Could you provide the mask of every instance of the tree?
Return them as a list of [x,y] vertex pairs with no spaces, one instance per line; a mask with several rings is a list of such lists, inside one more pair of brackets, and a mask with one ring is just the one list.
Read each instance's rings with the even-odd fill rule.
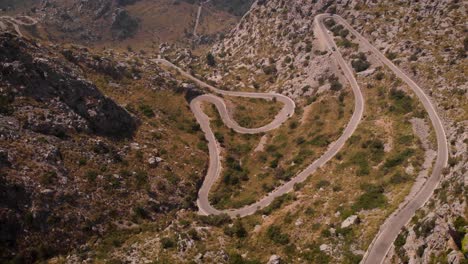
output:
[[212,67],[214,67],[216,65],[216,61],[212,53],[211,52],[206,55],[207,64]]

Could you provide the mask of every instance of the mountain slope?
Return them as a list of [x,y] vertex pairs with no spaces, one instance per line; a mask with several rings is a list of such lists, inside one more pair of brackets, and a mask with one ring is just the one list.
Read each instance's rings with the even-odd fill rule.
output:
[[[188,147],[199,145],[199,133],[187,108],[183,93],[175,92],[179,84],[167,74],[162,75],[157,67],[135,61],[136,55],[108,53],[92,53],[86,48],[74,46],[66,47],[27,40],[8,33],[1,33],[0,38],[0,178],[1,199],[0,206],[1,259],[30,263],[43,260],[78,247],[94,237],[98,238],[120,229],[124,230],[141,221],[162,221],[177,209],[194,207],[197,186],[202,174],[205,156],[204,151]],[[175,157],[169,150],[178,152]],[[104,96],[103,91],[114,98]],[[127,106],[122,107],[116,101]]]

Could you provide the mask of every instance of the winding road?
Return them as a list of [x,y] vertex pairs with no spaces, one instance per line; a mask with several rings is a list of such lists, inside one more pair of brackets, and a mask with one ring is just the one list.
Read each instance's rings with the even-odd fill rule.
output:
[[268,99],[276,98],[280,102],[284,103],[284,107],[271,123],[261,128],[244,128],[238,125],[233,119],[227,108],[223,99],[212,94],[202,95],[192,100],[190,106],[208,142],[209,154],[210,159],[207,174],[199,192],[197,203],[200,213],[204,215],[225,213],[232,217],[242,217],[253,214],[258,210],[268,206],[275,198],[291,191],[296,183],[300,183],[331,159],[341,150],[347,140],[354,132],[358,126],[363,116],[365,103],[359,86],[355,78],[353,71],[343,58],[336,45],[333,38],[323,23],[326,18],[333,18],[349,30],[357,39],[363,47],[373,53],[382,63],[388,67],[412,89],[428,113],[437,136],[438,155],[430,177],[416,194],[413,199],[400,205],[399,209],[390,216],[381,227],[379,232],[365,254],[362,263],[369,264],[382,263],[403,226],[407,224],[416,211],[426,203],[437,187],[442,177],[442,170],[447,165],[448,157],[448,146],[442,122],[430,100],[419,86],[365,39],[360,33],[355,30],[340,16],[328,14],[316,15],[314,22],[315,29],[318,40],[329,50],[331,56],[340,67],[344,75],[350,83],[354,96],[354,112],[342,135],[330,145],[325,153],[292,179],[253,204],[238,209],[218,210],[211,205],[208,198],[210,190],[220,176],[222,169],[220,154],[221,149],[210,127],[210,119],[201,109],[201,102],[210,102],[216,106],[224,123],[238,133],[251,134],[269,131],[278,127],[294,114],[295,104],[291,99],[283,95],[272,93],[253,93],[226,91],[218,89],[194,77],[166,60],[158,59],[153,61],[176,69],[184,76],[190,79],[199,85],[221,95]]
[[350,31],[359,40],[361,45],[373,53],[382,63],[388,67],[413,90],[428,114],[436,134],[438,150],[437,153],[437,160],[433,166],[432,173],[420,190],[416,194],[413,199],[400,206],[400,209],[393,213],[385,222],[364,256],[362,263],[369,264],[374,264],[383,263],[388,252],[403,226],[407,224],[418,209],[422,207],[430,198],[442,179],[442,172],[448,161],[448,146],[446,134],[442,122],[429,98],[418,85],[383,54],[377,49],[373,45],[342,18],[336,15],[322,14],[316,18],[323,29],[324,27],[322,20],[328,17],[332,17]]
[[293,190],[295,184],[300,183],[306,180],[308,176],[312,174],[335,156],[342,148],[347,140],[354,132],[357,128],[362,118],[364,110],[364,99],[359,86],[350,67],[345,61],[340,53],[336,51],[337,47],[332,38],[327,34],[327,30],[323,27],[318,26],[319,39],[330,49],[331,55],[340,66],[345,76],[350,82],[354,96],[355,105],[353,114],[343,133],[335,142],[331,143],[327,150],[320,158],[316,160],[305,169],[289,181],[276,189],[258,201],[254,203],[238,209],[218,210],[211,205],[208,198],[210,190],[216,181],[220,177],[222,169],[221,158],[221,149],[210,127],[209,117],[203,112],[200,106],[202,102],[207,102],[214,103],[218,110],[224,123],[229,127],[234,129],[237,133],[247,133],[251,134],[265,132],[277,128],[289,117],[294,113],[294,102],[289,98],[283,95],[271,93],[253,93],[237,92],[220,90],[194,77],[166,60],[158,59],[153,61],[176,69],[185,77],[190,79],[199,85],[212,91],[223,95],[270,99],[274,97],[285,104],[283,108],[271,123],[263,127],[251,129],[241,127],[234,121],[226,108],[224,101],[220,98],[213,95],[206,95],[200,96],[191,101],[190,106],[208,142],[209,154],[210,159],[207,174],[199,192],[197,203],[200,213],[208,215],[225,213],[232,217],[243,217],[254,213],[258,210],[266,207],[276,198]]
[[23,35],[19,27],[20,25],[27,26],[32,26],[37,24],[38,22],[37,20],[31,17],[27,16],[19,16],[18,18],[26,19],[30,20],[30,22],[26,22],[13,17],[7,16],[1,16],[0,19],[0,30],[4,30],[8,29],[7,24],[11,24],[19,36],[23,37]]
[[198,37],[197,31],[201,15],[203,7],[203,5],[209,3],[210,1],[211,0],[207,0],[205,1],[200,3],[198,8],[197,13],[194,29],[193,34],[194,37]]

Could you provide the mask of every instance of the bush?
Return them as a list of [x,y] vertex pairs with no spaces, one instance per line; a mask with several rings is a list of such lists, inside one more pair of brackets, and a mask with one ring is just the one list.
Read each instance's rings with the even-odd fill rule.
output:
[[330,88],[332,91],[338,91],[342,89],[343,85],[337,80],[333,80],[330,84],[331,85]]
[[366,60],[358,59],[356,59],[351,62],[352,66],[355,70],[357,72],[361,72],[366,70],[370,67],[370,63]]
[[142,113],[145,116],[149,118],[153,118],[155,116],[154,112],[151,107],[145,104],[141,104],[139,107],[139,109]]
[[267,237],[272,241],[277,244],[284,245],[288,244],[290,241],[289,236],[286,234],[282,233],[280,227],[273,225],[272,225],[268,227],[267,232]]
[[385,75],[384,73],[379,71],[375,76],[375,79],[379,81],[384,79]]
[[40,183],[44,185],[49,185],[53,183],[57,178],[57,173],[52,171],[53,172],[47,172],[42,175],[40,179]]
[[172,238],[167,237],[163,237],[161,240],[161,244],[164,249],[172,248],[175,247],[176,243]]
[[383,141],[379,139],[372,139],[362,143],[362,148],[369,150],[371,154],[371,160],[376,162],[380,162],[382,159],[385,153],[384,150],[385,147]]
[[138,206],[134,208],[133,211],[136,217],[143,219],[149,218],[147,217],[149,216],[147,212],[143,207],[139,206]]
[[409,181],[409,179],[410,179],[408,175],[404,173],[396,172],[390,179],[390,183],[395,185],[396,184],[400,184]]
[[79,167],[80,166],[83,166],[87,164],[87,160],[84,158],[80,158],[78,162]]
[[412,155],[414,154],[414,151],[411,149],[406,149],[405,151],[401,152],[386,160],[383,166],[387,169],[392,168],[401,164],[406,160]]
[[196,230],[192,228],[192,229],[189,230],[187,234],[188,234],[190,238],[196,241],[199,241],[201,239],[198,232],[196,231],[198,230]]
[[417,61],[418,59],[417,53],[416,55],[415,53],[411,55],[408,59],[410,61]]
[[321,264],[325,264],[332,263],[331,260],[330,256],[320,250],[319,246],[315,244],[313,244],[308,246],[309,250],[304,252],[302,256],[306,261],[307,259],[307,263]]
[[362,209],[367,210],[368,210],[384,206],[386,203],[386,198],[384,194],[384,189],[382,186],[378,186],[369,184],[367,185],[362,186],[362,189],[366,192],[360,196],[356,202],[352,205],[353,210],[358,211]]
[[354,154],[350,159],[351,164],[358,166],[357,175],[359,176],[368,175],[370,172],[370,167],[368,159],[366,153],[362,152],[358,152]]
[[292,129],[296,129],[299,125],[299,123],[295,120],[293,121],[289,124],[289,128]]
[[236,220],[233,225],[232,227],[227,227],[224,229],[224,233],[227,235],[232,237],[235,236],[239,238],[243,238],[247,237],[248,234],[247,231],[240,220]]
[[216,61],[212,53],[208,53],[206,56],[207,64],[212,67],[216,66]]
[[406,114],[413,111],[413,101],[411,97],[407,95],[404,91],[395,89],[390,90],[390,98],[392,99],[393,103],[391,107],[390,106],[390,111],[394,112],[398,114]]
[[336,42],[338,47],[351,48],[353,45],[353,43],[349,40],[345,38],[341,38]]
[[389,60],[393,60],[397,58],[397,54],[393,52],[389,51],[387,51],[385,55]]
[[86,175],[87,180],[91,182],[95,182],[96,179],[98,175],[98,172],[94,170],[89,170],[88,172],[87,170],[85,177]]
[[308,142],[312,145],[322,147],[327,146],[329,143],[329,139],[324,135],[318,135]]
[[404,246],[406,242],[408,233],[406,230],[403,230],[397,237],[394,242],[396,249],[398,249]]
[[198,218],[201,223],[208,225],[214,226],[218,226],[218,227],[228,223],[231,223],[232,221],[228,214],[220,214],[218,215],[214,215],[204,216],[202,215]]
[[276,66],[274,65],[271,65],[263,67],[263,72],[268,75],[275,75],[277,72]]
[[263,212],[263,214],[267,215],[271,214],[272,211],[277,209],[281,207],[285,202],[290,201],[294,198],[293,197],[291,194],[286,193],[279,197],[275,198],[271,204],[262,210]]
[[333,19],[329,18],[330,19],[326,19],[324,23],[327,28],[331,28],[336,25],[336,23]]
[[329,186],[330,186],[330,182],[326,180],[321,180],[316,184],[316,188],[318,189],[323,188]]
[[417,252],[417,256],[421,258],[423,256],[426,246],[424,245],[422,245],[418,247]]
[[138,170],[135,175],[136,183],[137,186],[140,187],[141,187],[147,184],[148,180],[148,176],[146,171]]

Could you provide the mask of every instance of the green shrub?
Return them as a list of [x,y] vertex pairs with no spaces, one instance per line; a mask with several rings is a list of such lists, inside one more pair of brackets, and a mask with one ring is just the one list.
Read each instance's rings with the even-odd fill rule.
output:
[[367,156],[365,152],[357,152],[351,157],[350,162],[352,164],[358,166],[357,175],[359,176],[368,175],[370,172],[370,167],[369,162]]
[[369,184],[362,186],[362,188],[365,192],[365,193],[361,195],[353,205],[352,207],[354,211],[358,211],[364,209],[364,210],[368,210],[381,207],[385,205],[387,202],[387,200],[384,194],[384,189],[382,186],[378,186]]
[[90,170],[88,171],[87,171],[85,175],[88,180],[88,181],[92,182],[96,182],[95,181],[98,175],[98,172],[94,170]]
[[330,256],[320,250],[319,246],[315,244],[312,244],[308,246],[308,250],[303,253],[302,252],[302,257],[308,262],[306,263],[323,264],[327,264],[332,263],[331,260]]
[[338,39],[336,43],[338,47],[351,48],[353,45],[353,43],[349,40],[345,38],[341,38],[339,39]]
[[175,247],[176,243],[172,238],[167,237],[163,237],[161,240],[161,244],[164,249],[172,248]]
[[407,174],[403,173],[397,172],[390,178],[390,183],[393,184],[399,184],[407,182],[410,178]]
[[396,239],[395,238],[394,244],[396,248],[397,249],[398,249],[404,246],[406,242],[408,233],[406,230],[402,230],[404,231],[400,232]]
[[390,98],[392,99],[393,103],[390,107],[390,111],[394,112],[398,114],[406,114],[413,111],[413,99],[409,96],[403,91],[402,90],[392,89],[390,92]]
[[320,180],[316,185],[315,187],[318,189],[330,186],[330,182],[326,180]]
[[196,240],[194,241],[199,241],[201,239],[199,233],[193,228],[191,228],[187,233],[191,239]]
[[138,170],[135,175],[136,184],[138,187],[142,187],[146,185],[148,182],[148,176],[146,171]]
[[201,215],[197,218],[199,219],[201,223],[208,225],[214,226],[218,226],[218,227],[228,223],[231,223],[232,221],[228,214],[220,214],[218,215],[211,215],[207,216]]
[[142,114],[148,118],[153,118],[155,116],[154,112],[150,106],[145,104],[141,104],[140,106],[139,104],[139,109],[142,113]]
[[386,169],[392,168],[397,166],[401,164],[411,156],[414,154],[414,150],[410,149],[407,149],[402,152],[398,153],[390,158],[386,160],[383,166]]
[[49,185],[53,183],[57,178],[57,173],[53,171],[49,172],[46,172],[42,175],[40,179],[40,183],[44,185]]
[[329,139],[324,135],[318,135],[308,142],[312,145],[322,147],[327,146],[329,143]]
[[277,72],[276,66],[274,65],[271,65],[263,67],[263,72],[268,75],[275,75]]
[[216,61],[212,53],[208,53],[206,56],[207,64],[212,67],[216,66]]
[[393,60],[397,58],[397,54],[393,52],[389,51],[387,51],[385,55],[389,60]]
[[286,234],[281,232],[281,228],[278,226],[273,225],[269,226],[266,233],[268,238],[272,241],[277,244],[284,245],[288,244],[290,241],[289,236]]
[[333,91],[338,91],[342,89],[343,87],[343,85],[337,80],[335,80],[331,82],[330,85],[330,89]]
[[356,72],[361,72],[366,70],[370,67],[370,63],[366,60],[363,60],[359,58],[360,59],[357,59],[353,60],[351,64],[353,68],[354,68]]
[[142,207],[140,206],[138,206],[134,208],[133,211],[136,217],[143,219],[149,218],[147,217],[149,216],[147,211]]
[[224,233],[227,235],[232,237],[235,236],[239,238],[243,238],[247,237],[248,234],[247,231],[240,220],[239,219],[235,221],[232,227],[227,227],[224,229]]
[[279,209],[285,202],[290,201],[294,198],[293,197],[291,194],[287,193],[274,199],[272,203],[268,206],[266,207],[262,210],[263,214],[267,215],[271,214],[273,210]]
[[78,162],[79,167],[80,166],[83,166],[87,164],[87,159],[83,158],[80,158]]

